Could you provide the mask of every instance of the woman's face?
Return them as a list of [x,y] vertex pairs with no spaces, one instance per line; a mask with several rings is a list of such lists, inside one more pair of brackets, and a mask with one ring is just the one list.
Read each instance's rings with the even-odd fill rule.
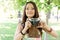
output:
[[26,15],[28,18],[32,18],[34,16],[35,12],[34,6],[30,3],[29,2],[26,6],[26,12],[25,10],[26,14]]

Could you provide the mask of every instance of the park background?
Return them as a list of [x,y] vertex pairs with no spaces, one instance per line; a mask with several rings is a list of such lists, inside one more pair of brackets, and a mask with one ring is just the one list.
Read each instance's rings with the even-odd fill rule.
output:
[[15,31],[18,23],[21,19],[23,14],[23,10],[26,3],[26,2],[31,1],[35,2],[38,8],[38,10],[42,20],[46,21],[50,28],[51,26],[57,33],[59,35],[58,38],[55,38],[50,35],[45,33],[44,31],[43,35],[42,40],[60,40],[60,0],[0,0],[0,40],[13,40]]

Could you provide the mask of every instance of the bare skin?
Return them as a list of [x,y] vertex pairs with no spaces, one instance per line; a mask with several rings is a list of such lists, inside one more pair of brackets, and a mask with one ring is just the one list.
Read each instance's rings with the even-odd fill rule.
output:
[[[24,35],[21,34],[20,31],[23,31],[21,32],[25,34],[26,32],[31,26],[32,25],[30,21],[26,21],[25,24],[24,30],[20,22],[18,25],[15,33],[14,40],[22,40],[24,36]],[[27,15],[28,19],[33,17],[35,13],[35,11],[33,6],[31,3],[27,4],[26,9],[25,13],[26,11],[26,17]],[[42,24],[37,27],[37,28],[41,28],[46,32],[55,37],[57,37],[57,35],[55,31],[53,30],[50,32],[49,33],[50,27],[48,27],[46,23],[42,21],[40,23]]]
[[[39,23],[41,23],[41,25],[39,27],[41,28],[46,32],[56,38],[58,37],[57,33],[51,28],[44,22],[43,21]],[[49,31],[52,29],[52,31],[50,33]]]

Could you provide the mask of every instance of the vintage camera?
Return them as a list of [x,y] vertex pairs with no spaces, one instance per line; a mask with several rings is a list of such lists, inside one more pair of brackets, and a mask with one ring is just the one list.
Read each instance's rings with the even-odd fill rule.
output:
[[40,19],[38,18],[29,18],[31,19],[27,19],[33,24],[31,25],[37,26],[40,21]]

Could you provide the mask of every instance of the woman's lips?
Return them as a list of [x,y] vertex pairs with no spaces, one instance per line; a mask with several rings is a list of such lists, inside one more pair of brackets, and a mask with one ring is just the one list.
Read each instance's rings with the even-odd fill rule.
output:
[[31,14],[33,13],[29,13],[27,14]]

